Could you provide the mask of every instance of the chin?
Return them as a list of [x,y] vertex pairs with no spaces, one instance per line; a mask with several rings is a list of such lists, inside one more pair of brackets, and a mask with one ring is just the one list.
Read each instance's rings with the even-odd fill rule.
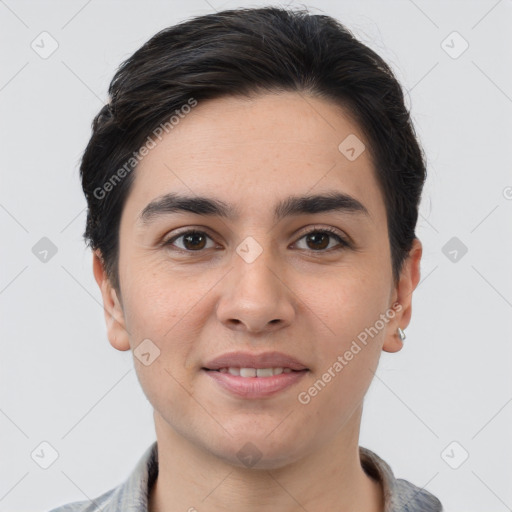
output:
[[298,460],[302,457],[297,451],[298,441],[297,436],[291,435],[289,431],[283,431],[287,438],[280,439],[277,432],[270,433],[276,426],[275,422],[272,427],[263,430],[246,428],[245,430],[238,430],[239,435],[224,438],[222,442],[214,443],[210,450],[214,455],[222,459],[227,463],[237,467],[258,470],[265,470],[281,468]]

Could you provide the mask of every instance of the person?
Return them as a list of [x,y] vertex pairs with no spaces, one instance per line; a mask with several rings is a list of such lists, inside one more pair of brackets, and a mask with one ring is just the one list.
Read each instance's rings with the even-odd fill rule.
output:
[[133,510],[154,512],[242,510],[372,512],[441,511],[439,498],[405,479],[396,478],[390,466],[374,452],[358,445],[363,403],[383,352],[401,351],[412,312],[412,295],[419,281],[422,244],[415,234],[419,203],[426,176],[426,158],[418,140],[399,84],[385,60],[359,41],[343,24],[328,16],[272,6],[234,9],[192,18],[158,32],[120,66],[109,87],[109,101],[93,120],[92,134],[81,161],[80,172],[88,209],[85,239],[93,252],[93,271],[103,298],[108,339],[117,351],[132,350],[138,379],[154,411],[156,439],[124,482],[95,499],[58,506],[52,512]]

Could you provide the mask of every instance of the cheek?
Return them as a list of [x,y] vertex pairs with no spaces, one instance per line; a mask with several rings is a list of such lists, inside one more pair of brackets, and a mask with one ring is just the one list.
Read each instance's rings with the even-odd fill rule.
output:
[[183,305],[176,290],[169,289],[161,285],[158,281],[151,282],[140,283],[135,282],[129,289],[125,306],[125,316],[131,339],[135,342],[141,337],[152,338],[161,341],[172,326],[183,316],[182,309]]
[[[126,293],[125,316],[136,373],[141,387],[149,402],[158,410],[175,411],[173,414],[183,413],[183,403],[187,403],[187,396],[180,383],[188,382],[191,369],[188,362],[198,336],[194,331],[197,327],[194,322],[194,305],[197,301],[197,295],[184,293],[179,287],[171,286],[169,277],[156,278],[149,273],[145,274],[139,273],[134,278],[126,280]],[[147,365],[138,357],[141,352],[150,352],[151,363]],[[138,348],[141,343],[145,343],[144,347],[150,348],[142,350]],[[186,387],[192,389],[190,385]]]
[[368,276],[357,279],[349,278],[336,282],[332,285],[336,291],[330,293],[328,301],[324,295],[317,307],[329,330],[328,336],[318,338],[319,350],[322,354],[321,361],[312,379],[308,382],[307,386],[314,386],[307,392],[313,402],[316,392],[320,402],[324,401],[325,410],[350,411],[361,401],[373,378],[380,356],[385,333],[391,320],[386,314],[388,310],[387,300],[389,291],[379,279]]
[[[126,280],[126,293],[125,318],[132,350],[136,349],[143,340],[148,339],[155,343],[160,352],[157,362],[170,371],[178,378],[183,378],[192,365],[193,359],[192,355],[203,330],[204,307],[202,299],[211,287],[208,282],[203,286],[202,281],[185,279],[162,273],[140,271],[134,274],[134,278]],[[170,378],[168,375],[151,376],[151,378]]]
[[[351,421],[355,412],[362,406],[364,398],[373,378],[373,373],[378,362],[379,354],[372,346],[367,346],[351,356],[351,360],[347,361],[344,350],[340,350],[335,357],[331,357],[326,365],[298,390],[297,397],[297,406],[303,418],[302,422],[309,432],[322,432],[322,438],[332,438]],[[338,355],[342,357],[341,363],[337,358]],[[346,344],[343,348],[348,348]]]
[[159,338],[163,337],[176,323],[186,315],[187,311],[191,309],[193,301],[197,301],[197,290],[191,289],[192,283],[186,283],[178,277],[174,278],[170,272],[154,268],[149,261],[127,270],[123,283],[123,291],[126,295],[125,312],[128,320],[132,325],[134,331],[146,330],[150,331]]
[[[389,286],[377,275],[370,275],[343,268],[338,270],[339,276],[334,276],[332,271],[328,284],[320,287],[312,281],[303,291],[302,296],[310,308],[323,322],[326,328],[327,338],[334,339],[337,350],[341,349],[361,332],[375,324],[381,314],[386,312],[389,290]],[[305,291],[309,289],[309,298]],[[316,290],[312,295],[311,290]],[[379,273],[374,269],[375,274]]]
[[361,405],[364,397],[373,379],[381,353],[382,340],[382,332],[372,335],[357,325],[365,315],[362,315],[356,319],[351,319],[351,327],[344,326],[345,330],[333,344],[324,340],[322,360],[315,371],[299,390],[303,394],[297,396],[298,401],[305,408],[306,414],[313,414],[321,425],[323,420],[326,424],[331,422],[334,429],[342,426],[352,414],[357,407]]

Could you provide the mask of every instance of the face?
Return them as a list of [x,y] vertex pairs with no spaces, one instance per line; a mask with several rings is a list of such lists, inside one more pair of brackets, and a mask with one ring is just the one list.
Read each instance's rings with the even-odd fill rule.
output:
[[[250,441],[263,455],[260,466],[270,468],[295,461],[356,427],[364,395],[369,387],[382,350],[393,352],[401,349],[396,327],[406,328],[411,312],[411,294],[418,281],[421,246],[417,240],[397,288],[393,284],[385,206],[367,148],[358,156],[338,146],[349,136],[355,136],[368,147],[360,129],[332,103],[294,93],[261,95],[251,99],[227,98],[201,102],[141,160],[120,221],[119,297],[110,286],[98,257],[94,261],[94,271],[106,304],[109,341],[120,350],[136,349],[145,339],[146,362],[159,355],[148,365],[133,357],[140,384],[155,411],[156,430],[173,432],[209,453],[239,466],[238,452]],[[295,358],[308,370],[286,377],[289,386],[262,396],[241,396],[204,369],[213,358],[236,350],[256,354],[274,350]],[[207,199],[223,207],[183,210],[170,201],[161,201],[166,194]],[[331,201],[291,201],[301,196],[337,196]]]

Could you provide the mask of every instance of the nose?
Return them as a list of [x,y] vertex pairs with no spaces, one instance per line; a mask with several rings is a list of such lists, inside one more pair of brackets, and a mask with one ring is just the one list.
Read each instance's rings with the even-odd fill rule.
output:
[[216,313],[219,320],[229,329],[251,333],[270,333],[291,325],[295,314],[294,299],[291,287],[286,283],[284,274],[270,257],[270,250],[265,250],[253,262],[247,262],[236,253],[233,258],[234,267],[221,283],[222,289]]

